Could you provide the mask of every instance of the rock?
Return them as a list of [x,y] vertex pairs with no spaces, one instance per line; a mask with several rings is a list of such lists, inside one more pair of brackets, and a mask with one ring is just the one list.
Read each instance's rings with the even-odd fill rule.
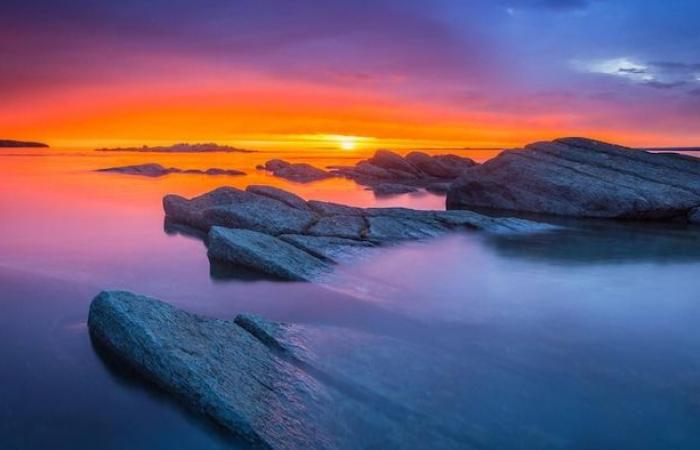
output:
[[450,182],[436,182],[428,185],[425,189],[429,192],[442,195],[446,194],[449,190],[452,183]]
[[376,195],[382,196],[387,195],[395,195],[416,192],[419,190],[417,187],[407,185],[392,183],[382,183],[373,187],[372,189]]
[[440,155],[432,157],[425,153],[421,152],[411,152],[406,156],[406,160],[423,173],[438,178],[449,179],[453,179],[459,176],[464,169],[477,165],[473,160],[453,155]]
[[405,159],[398,154],[387,150],[378,150],[373,157],[368,160],[369,163],[375,166],[389,171],[394,170],[409,174],[418,174],[418,169],[412,165],[409,161]]
[[275,159],[267,162],[264,166],[265,170],[271,171],[273,175],[282,178],[292,181],[304,183],[326,179],[333,176],[328,172],[306,163],[295,163],[293,164],[279,159]]
[[[367,186],[379,195],[391,195],[416,191],[420,188],[434,187],[431,192],[436,193],[444,193],[445,185],[458,177],[464,170],[477,164],[472,160],[455,155],[443,155],[431,156],[422,152],[411,152],[406,157],[402,157],[396,153],[385,150],[378,150],[373,157],[367,160],[358,162],[354,167],[344,166],[336,166],[331,170],[332,174],[352,179],[360,184]],[[439,188],[435,188],[439,184]]]
[[208,236],[208,251],[209,257],[222,261],[231,262],[239,266],[268,274],[283,280],[296,281],[308,281],[329,270],[327,263],[289,243],[271,235],[249,230],[225,228],[221,227],[212,227]]
[[448,209],[471,208],[486,208],[521,212],[550,214],[563,216],[655,220],[660,219],[686,218],[691,210],[700,205],[700,161],[666,154],[656,154],[583,138],[564,138],[553,141],[531,144],[520,150],[506,151],[484,164],[467,170],[453,183],[447,197]]
[[394,339],[340,328],[276,323],[257,316],[237,315],[233,321],[202,317],[188,313],[155,299],[126,292],[102,292],[90,304],[88,327],[93,343],[106,355],[117,360],[177,399],[191,410],[204,416],[255,448],[279,449],[432,448],[472,448],[475,440],[451,399],[455,388],[443,389],[459,360],[444,352]]
[[189,200],[171,194],[163,199],[167,223],[184,225],[209,232],[207,243],[211,258],[258,271],[272,277],[293,280],[310,280],[331,269],[330,264],[360,254],[362,249],[379,245],[388,245],[407,240],[424,239],[455,231],[482,230],[497,233],[548,232],[554,227],[520,219],[490,217],[470,211],[420,211],[403,208],[359,208],[319,201],[304,202],[301,198],[275,188],[256,186],[243,191],[228,186]]
[[135,175],[151,177],[159,177],[174,173],[209,175],[220,175],[237,176],[246,175],[245,172],[232,169],[226,169],[212,168],[204,170],[192,169],[166,168],[158,163],[148,163],[145,164],[98,169],[97,172],[111,172],[131,175]]
[[304,210],[308,210],[310,209],[305,200],[297,195],[272,186],[256,185],[251,185],[246,188],[247,192],[271,198],[282,202],[294,208]]
[[306,231],[308,235],[337,237],[353,239],[362,239],[366,233],[367,229],[367,225],[365,219],[360,215],[334,215],[320,218]]
[[349,259],[360,255],[368,248],[377,246],[371,241],[336,237],[320,236],[294,235],[282,235],[279,238],[317,257],[327,261],[335,262]]
[[202,230],[206,230],[215,225],[233,228],[251,229],[274,235],[286,233],[300,233],[317,219],[311,211],[291,207],[288,203],[266,196],[229,187],[218,189],[208,194],[189,200],[176,196],[165,196],[164,201],[164,206],[167,216],[174,220]]

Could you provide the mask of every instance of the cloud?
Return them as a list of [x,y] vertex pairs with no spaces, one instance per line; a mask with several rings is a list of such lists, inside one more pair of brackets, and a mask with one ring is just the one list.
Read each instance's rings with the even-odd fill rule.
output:
[[622,57],[610,59],[587,61],[573,61],[571,65],[576,70],[580,72],[613,76],[626,79],[631,82],[656,89],[667,90],[700,83],[700,64],[670,61],[642,63],[630,57]]

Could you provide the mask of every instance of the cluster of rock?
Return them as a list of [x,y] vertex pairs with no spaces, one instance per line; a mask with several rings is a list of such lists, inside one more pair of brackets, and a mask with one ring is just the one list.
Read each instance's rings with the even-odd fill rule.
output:
[[168,146],[150,146],[130,147],[102,148],[96,149],[96,151],[107,152],[133,152],[156,153],[207,153],[216,152],[231,153],[235,152],[240,153],[248,153],[255,152],[255,150],[243,149],[235,147],[210,143],[200,143],[196,144],[181,143]]
[[318,201],[306,201],[291,193],[269,186],[249,186],[245,191],[230,187],[223,187],[190,200],[176,195],[167,195],[163,201],[166,218],[170,223],[181,224],[208,233],[207,244],[210,258],[229,263],[284,280],[311,280],[332,270],[335,263],[350,256],[355,256],[369,248],[410,240],[424,239],[459,230],[483,230],[491,232],[535,232],[547,230],[550,226],[516,218],[495,218],[469,211],[421,211],[402,208],[359,208]]
[[278,159],[273,159],[258,167],[257,169],[269,171],[275,176],[294,182],[306,183],[323,180],[334,176],[330,173],[306,163],[292,163]]
[[327,171],[305,163],[292,163],[278,159],[271,160],[258,168],[272,172],[276,176],[297,182],[310,182],[335,177],[349,178],[381,195],[391,195],[415,192],[422,188],[435,193],[446,193],[450,183],[460,175],[462,171],[477,164],[473,160],[455,155],[443,155],[431,156],[422,152],[412,152],[403,157],[396,153],[386,150],[378,150],[372,158],[361,161],[354,166],[332,166]]
[[168,168],[156,163],[149,163],[145,164],[124,166],[100,169],[96,170],[99,172],[107,172],[150,177],[159,177],[171,174],[192,174],[217,176],[221,175],[232,176],[239,176],[246,175],[245,172],[233,169],[222,169],[218,168],[200,169],[182,169],[172,167]]
[[10,140],[0,140],[0,148],[23,148],[50,147],[47,144],[39,142],[22,141]]
[[471,159],[451,154],[432,156],[422,152],[412,152],[403,157],[396,153],[386,150],[378,150],[373,157],[359,162],[354,166],[335,166],[332,171],[334,175],[349,178],[361,184],[369,187],[379,194],[388,194],[412,192],[422,188],[438,193],[446,192],[450,183],[460,175],[465,169],[473,167],[477,164]]
[[492,160],[467,170],[451,185],[447,197],[447,208],[484,208],[531,213],[539,213],[564,216],[645,220],[665,220],[678,219],[700,224],[700,159],[672,153],[653,153],[583,138],[563,138],[552,141],[531,144],[522,149],[505,151]]
[[[440,422],[437,411],[449,410],[451,389],[436,389],[436,378],[457,362],[448,354],[438,354],[430,348],[420,349],[396,339],[334,327],[281,324],[251,315],[239,315],[232,321],[207,318],[187,313],[157,300],[124,292],[102,292],[90,305],[88,325],[93,342],[102,350],[175,397],[192,410],[202,414],[255,448],[285,449],[414,448],[463,448],[470,440],[469,427],[457,418],[451,423]],[[372,363],[389,355],[407,362],[378,370]],[[397,384],[397,380],[411,380]]]

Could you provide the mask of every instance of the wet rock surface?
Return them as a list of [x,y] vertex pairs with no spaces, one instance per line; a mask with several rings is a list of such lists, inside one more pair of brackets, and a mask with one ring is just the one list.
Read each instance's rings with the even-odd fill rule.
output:
[[692,211],[700,205],[700,159],[670,153],[656,154],[583,138],[563,138],[552,141],[530,144],[523,149],[506,151],[490,161],[465,171],[450,188],[447,198],[448,209],[483,208],[565,216],[646,220],[676,219],[693,221]]
[[168,168],[156,163],[148,163],[146,164],[124,166],[100,169],[96,170],[99,172],[105,172],[144,176],[149,177],[159,177],[171,174],[192,174],[218,176],[239,176],[246,175],[245,172],[233,169],[223,169],[217,168],[203,169],[182,169],[172,167]]
[[306,201],[295,195],[276,188],[261,186],[251,186],[245,191],[230,187],[223,187],[190,200],[174,195],[165,196],[163,203],[168,223],[181,224],[209,234],[206,240],[211,258],[256,271],[284,280],[311,280],[330,271],[335,263],[356,256],[369,248],[411,240],[425,239],[456,231],[479,230],[495,233],[525,233],[549,231],[552,226],[521,219],[492,217],[469,211],[424,211],[401,208],[360,208],[319,201]]
[[[121,291],[103,292],[94,299],[90,307],[88,326],[93,342],[108,354],[177,399],[191,410],[206,417],[255,448],[293,449],[304,448],[338,449],[365,448],[472,448],[472,430],[456,416],[448,423],[438,421],[436,411],[446,412],[451,389],[440,389],[440,378],[447,368],[459,362],[448,355],[392,338],[335,327],[284,324],[249,315],[238,315],[233,321],[208,318],[188,313],[155,299]],[[382,361],[380,371],[372,362]],[[428,388],[432,395],[424,395]]]

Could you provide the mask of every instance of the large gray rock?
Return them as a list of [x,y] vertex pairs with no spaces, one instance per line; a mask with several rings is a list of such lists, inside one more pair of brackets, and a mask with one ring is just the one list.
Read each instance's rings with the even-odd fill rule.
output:
[[551,230],[551,226],[520,219],[491,217],[469,211],[421,211],[402,208],[360,208],[326,202],[304,200],[290,193],[274,188],[256,186],[244,191],[233,188],[221,188],[190,200],[171,195],[164,198],[164,206],[168,223],[185,225],[209,232],[207,243],[212,259],[251,269],[266,275],[285,280],[312,280],[332,269],[332,264],[360,254],[363,249],[380,245],[389,245],[408,240],[424,239],[455,231],[476,230],[498,233],[541,232]]
[[424,448],[471,448],[470,424],[460,419],[459,408],[451,399],[455,388],[443,389],[450,379],[450,368],[460,361],[448,354],[390,338],[338,328],[275,323],[256,316],[239,315],[233,321],[208,318],[186,313],[160,301],[126,292],[102,292],[90,305],[88,327],[94,343],[110,355],[176,398],[194,412],[202,414],[255,448],[287,449]]
[[448,208],[486,208],[567,216],[633,219],[668,219],[687,216],[690,210],[700,205],[700,160],[671,154],[656,154],[582,138],[564,138],[549,142],[541,142],[529,145],[525,149],[506,151],[484,164],[467,170],[452,185],[447,197]]

